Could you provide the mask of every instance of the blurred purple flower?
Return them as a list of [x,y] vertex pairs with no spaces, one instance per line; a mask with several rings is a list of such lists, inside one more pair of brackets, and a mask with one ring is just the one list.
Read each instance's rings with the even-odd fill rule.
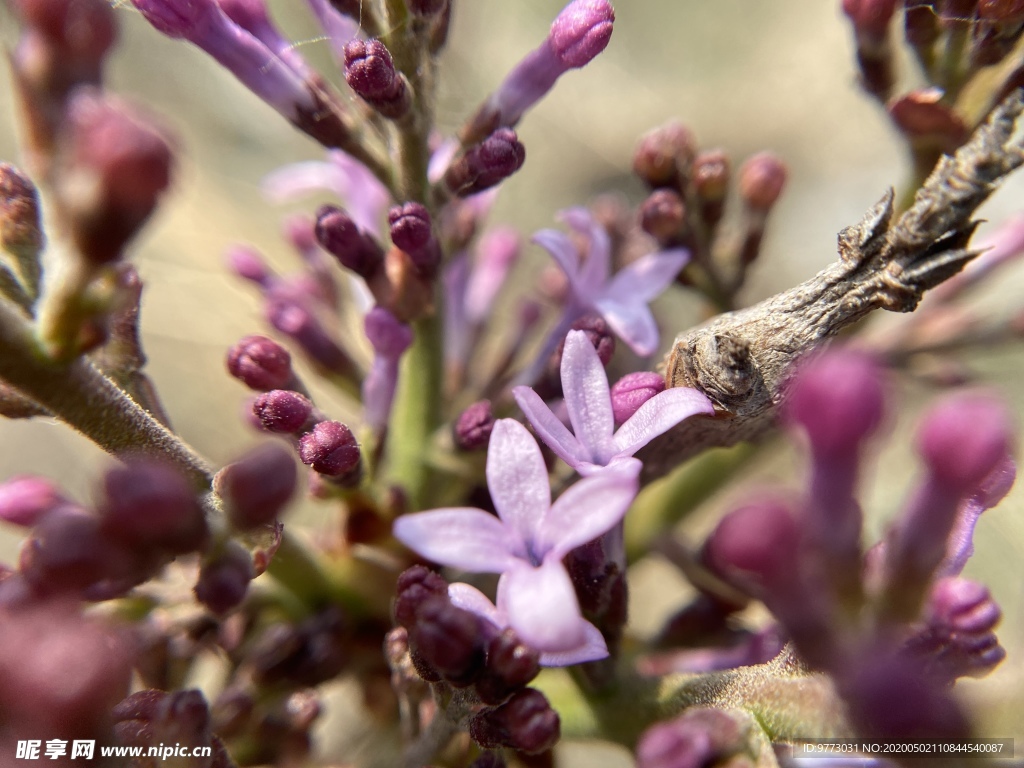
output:
[[561,213],[559,218],[587,240],[586,257],[581,263],[582,255],[571,237],[560,231],[548,229],[537,232],[532,239],[550,253],[568,278],[569,290],[563,317],[554,335],[559,340],[573,321],[586,312],[593,310],[601,314],[619,337],[638,355],[645,356],[655,352],[659,343],[659,332],[647,304],[665,290],[689,259],[689,255],[684,249],[671,249],[646,255],[611,276],[611,243],[607,232],[586,208],[572,208]]
[[[523,425],[511,419],[501,419],[494,426],[487,456],[486,475],[498,518],[482,510],[469,508],[447,508],[401,517],[395,522],[393,535],[420,555],[439,563],[469,571],[501,574],[498,586],[499,613],[526,643],[542,653],[579,651],[595,639],[581,613],[574,588],[562,560],[569,551],[604,534],[620,521],[638,491],[639,461],[628,460],[573,485],[552,504],[548,475],[539,446]],[[495,615],[480,614],[492,621]]]
[[647,401],[616,432],[610,392],[606,374],[596,351],[583,331],[570,331],[566,338],[561,367],[561,378],[565,402],[573,432],[569,431],[533,389],[522,385],[513,389],[514,397],[540,438],[561,458],[582,475],[591,475],[605,467],[626,460],[651,440],[687,418],[698,414],[713,415],[713,405],[707,397],[695,389],[673,388],[663,391]]
[[384,214],[390,203],[390,194],[380,181],[360,162],[341,150],[329,151],[327,161],[307,161],[286,165],[268,174],[261,183],[262,192],[269,201],[280,204],[313,192],[328,191],[338,196],[347,212],[360,229],[370,232],[380,239],[384,233],[382,227]]
[[413,341],[412,328],[396,319],[387,309],[376,307],[366,314],[364,321],[365,332],[375,352],[371,368],[363,382],[362,395],[365,422],[375,430],[379,431],[386,425],[397,385],[401,356]]

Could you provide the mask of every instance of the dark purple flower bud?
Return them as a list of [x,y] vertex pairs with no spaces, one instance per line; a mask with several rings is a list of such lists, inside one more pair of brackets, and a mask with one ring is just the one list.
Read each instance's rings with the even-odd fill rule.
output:
[[384,252],[380,245],[369,235],[361,231],[349,215],[342,209],[335,206],[327,205],[320,208],[316,216],[315,234],[317,240],[323,248],[337,258],[340,264],[365,278],[371,277],[383,264]]
[[[34,528],[31,537],[24,542],[19,555],[19,570],[36,593],[47,594],[100,590],[102,586],[109,586],[112,595],[122,593],[147,577],[146,561],[110,538],[103,529],[101,520],[87,511],[64,505],[46,515]],[[104,599],[110,596],[104,592]]]
[[150,721],[159,715],[161,703],[168,697],[168,692],[152,689],[148,689],[133,693],[122,700],[112,709],[111,715],[115,722],[128,721]]
[[517,689],[525,686],[540,673],[539,653],[526,645],[518,638],[512,629],[507,629],[491,639],[487,646],[487,654],[486,667],[481,677],[476,683],[477,693],[485,704],[499,704],[513,694]]
[[693,169],[693,183],[698,196],[703,202],[720,201],[724,199],[728,190],[731,172],[728,156],[722,150],[709,150],[698,154],[694,160]]
[[274,390],[261,394],[253,403],[253,413],[259,420],[263,428],[271,432],[285,434],[295,434],[301,432],[307,425],[313,410],[312,402],[300,393],[289,390]]
[[642,229],[653,237],[662,245],[677,242],[686,224],[686,208],[683,200],[679,193],[671,189],[662,188],[654,191],[644,200],[639,209],[639,218]]
[[343,670],[348,658],[344,645],[346,629],[342,615],[332,607],[296,625],[280,624],[272,625],[262,632],[249,655],[257,685],[266,686],[288,683],[292,685],[314,686],[335,677]]
[[0,486],[0,520],[19,526],[30,527],[34,525],[47,513],[66,502],[53,483],[45,478],[32,476],[15,477]]
[[[579,330],[585,332],[589,340],[597,352],[602,365],[607,366],[614,354],[616,342],[615,335],[602,316],[594,314],[587,314],[572,323],[571,330]],[[565,341],[563,337],[556,354],[559,367],[561,364],[561,359]]]
[[851,20],[858,38],[868,42],[877,43],[885,39],[890,21],[896,10],[897,0],[842,0],[842,9],[845,15]]
[[765,213],[773,207],[783,191],[787,177],[787,169],[780,159],[768,152],[762,152],[747,159],[741,167],[739,173],[739,191],[742,199],[751,210]]
[[392,208],[388,214],[391,238],[394,245],[409,255],[417,269],[424,274],[432,274],[440,260],[440,251],[433,234],[430,215],[426,207],[419,203],[411,202]]
[[103,519],[104,530],[113,538],[120,540],[133,547],[161,549],[175,555],[197,550],[205,543],[208,531],[203,511],[187,481],[176,471],[165,465],[147,462],[138,462],[125,467],[111,470],[105,474],[102,495],[98,510]]
[[516,693],[509,701],[497,708],[479,713],[470,722],[470,735],[476,743],[485,748],[510,747],[529,754],[538,754],[553,748],[560,736],[560,721],[558,715],[551,707],[544,695],[535,689],[527,688]]
[[291,452],[281,445],[269,443],[254,449],[235,462],[222,469],[215,478],[214,489],[225,502],[228,516],[233,527],[239,530],[247,530],[273,522],[279,515],[294,493],[297,480],[297,470]]
[[691,166],[696,155],[696,140],[689,128],[678,122],[672,122],[653,130],[642,137],[634,153],[633,160],[633,170],[650,188],[673,187],[681,188],[682,183],[689,174]]
[[693,708],[674,720],[659,723],[647,729],[641,737],[637,747],[637,768],[700,768],[727,762],[728,757],[744,749],[748,729],[733,714],[713,708]]
[[241,603],[255,574],[249,552],[235,542],[228,542],[222,550],[202,564],[198,580],[193,589],[196,599],[214,613],[220,615],[225,614]]
[[445,184],[452,193],[460,197],[466,197],[485,190],[496,185],[510,176],[521,168],[525,160],[525,147],[519,142],[515,132],[508,128],[499,128],[480,143],[471,147],[450,165],[444,176]]
[[459,416],[454,425],[454,441],[459,450],[470,451],[483,450],[487,446],[495,421],[490,401],[483,400],[475,403],[466,408]]
[[294,341],[316,366],[331,374],[350,380],[355,377],[356,366],[347,353],[329,333],[316,315],[310,301],[291,298],[272,297],[267,302],[265,310],[268,321],[276,330]]
[[448,583],[439,574],[421,565],[415,565],[405,570],[399,577],[396,587],[396,596],[393,612],[397,623],[409,630],[414,626],[419,607],[430,597],[447,596]]
[[355,437],[349,428],[340,422],[332,421],[323,421],[314,426],[313,430],[300,438],[299,453],[302,462],[310,466],[318,473],[352,484],[357,484],[361,473],[361,456],[360,449]]
[[376,39],[364,40],[354,39],[346,44],[344,50],[345,79],[354,92],[384,116],[391,119],[399,119],[408,112],[411,102],[411,98],[404,76],[397,72],[390,53],[382,42]]
[[798,424],[806,431],[815,452],[830,456],[847,455],[858,450],[862,442],[877,429],[884,412],[884,392],[881,370],[871,358],[857,353],[842,352],[823,355],[804,366],[794,380],[788,394],[786,413],[789,420]]
[[627,420],[646,402],[656,395],[665,390],[666,385],[662,375],[652,372],[641,371],[628,374],[617,381],[611,388],[611,399],[615,422],[620,425]]
[[896,126],[913,142],[933,145],[942,151],[952,151],[961,145],[969,134],[969,128],[959,115],[942,101],[944,93],[941,89],[931,88],[922,90],[913,91],[891,101],[887,106],[889,114]]
[[230,374],[255,391],[264,391],[285,388],[294,378],[291,366],[291,358],[286,349],[276,342],[263,336],[253,335],[243,338],[229,350],[227,358],[227,367]]
[[152,120],[121,102],[91,89],[78,89],[72,98],[67,111],[65,167],[58,193],[63,208],[68,216],[76,246],[85,258],[94,263],[103,264],[119,258],[123,248],[150,216],[170,182],[173,157],[170,143],[153,125]]
[[955,494],[966,495],[976,490],[1010,452],[1013,434],[1009,415],[1003,405],[992,397],[975,393],[952,396],[942,401],[927,414],[917,439],[918,447],[933,476],[933,480]]
[[469,685],[477,678],[484,665],[484,651],[480,620],[476,615],[453,605],[446,594],[426,598],[415,612],[415,622],[409,629],[410,644],[426,662],[452,684],[460,687]]
[[497,752],[489,751],[483,753],[470,764],[469,768],[507,768],[507,764],[502,756]]
[[82,0],[78,3],[65,0],[15,0],[15,9],[23,19],[26,26],[38,31],[66,58],[70,56],[79,61],[90,60],[97,66],[116,40],[117,26],[111,6],[103,0]]
[[108,727],[111,708],[129,692],[134,651],[129,639],[99,621],[85,619],[71,602],[51,601],[18,609],[7,606],[0,608],[0,709],[4,714],[5,727],[13,733],[45,732],[48,738],[80,738],[82,734],[104,733]]
[[607,0],[574,0],[557,16],[550,29],[549,38],[550,45],[556,56],[567,68],[578,68],[583,67],[604,50],[611,37],[615,17],[613,8]]
[[16,257],[23,278],[34,287],[39,278],[38,256],[44,242],[44,236],[40,224],[40,214],[37,190],[30,180],[10,164],[0,163],[0,247]]

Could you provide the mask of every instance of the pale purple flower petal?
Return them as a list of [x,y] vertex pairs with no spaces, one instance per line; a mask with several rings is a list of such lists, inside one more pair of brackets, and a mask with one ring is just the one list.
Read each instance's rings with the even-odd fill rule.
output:
[[461,147],[460,142],[454,138],[449,138],[442,141],[432,153],[428,163],[427,175],[430,182],[434,185],[443,178],[445,173]]
[[612,277],[605,290],[605,295],[619,297],[629,297],[635,301],[649,302],[662,293],[672,282],[689,260],[689,253],[684,249],[670,249],[664,251],[648,254],[627,265]]
[[574,243],[565,233],[551,229],[545,229],[537,232],[532,236],[532,241],[546,250],[555,260],[566,276],[574,291],[579,291],[579,255]]
[[614,332],[638,355],[644,357],[651,355],[658,349],[659,333],[653,316],[645,303],[627,303],[604,295],[593,302],[594,306],[604,317]]
[[472,322],[480,324],[492,313],[495,299],[507,279],[509,271],[520,254],[520,238],[516,231],[507,227],[498,227],[488,232],[481,238],[476,250],[476,258],[468,283],[465,296],[465,312]]
[[495,424],[489,445],[486,463],[486,474],[491,497],[499,516],[509,529],[518,533],[523,543],[529,541],[532,533],[550,507],[551,501],[548,473],[540,449],[535,440],[523,425],[511,419],[500,419]]
[[486,595],[476,588],[466,583],[456,582],[448,585],[448,595],[453,605],[461,609],[469,611],[485,619],[501,630],[506,626],[505,617],[501,615],[497,608]]
[[290,201],[307,194],[324,190],[336,191],[342,184],[338,169],[333,164],[322,161],[304,161],[283,166],[266,175],[259,186],[264,196],[269,202],[278,204]]
[[520,408],[540,438],[557,455],[573,468],[584,462],[589,462],[590,456],[587,450],[565,426],[534,390],[525,386],[513,387],[513,395]]
[[580,647],[586,640],[584,622],[571,580],[559,558],[549,556],[536,568],[521,561],[504,571],[498,585],[498,607],[508,615],[509,624],[527,644],[542,651],[567,651]]
[[604,468],[572,485],[554,503],[535,532],[534,551],[537,556],[561,558],[573,549],[597,538],[610,530],[621,521],[638,492],[641,461],[634,459],[627,459]]
[[592,295],[601,289],[608,280],[611,266],[611,242],[607,230],[586,208],[578,207],[562,211],[558,218],[586,238],[588,243],[586,255],[578,274],[578,281],[583,291]]
[[481,510],[469,508],[444,508],[425,512],[405,515],[398,518],[393,525],[394,536],[411,549],[431,561],[472,572],[500,573],[519,563],[510,548],[508,530],[497,518]]
[[566,407],[576,437],[589,453],[589,461],[604,465],[616,452],[616,446],[612,439],[614,420],[607,376],[596,351],[583,331],[570,331],[566,337],[561,365],[561,378]]
[[344,48],[346,43],[358,36],[359,32],[359,25],[357,20],[342,14],[333,8],[327,0],[306,0],[310,7],[331,47],[333,54],[338,61],[344,61]]
[[362,397],[365,422],[375,430],[382,430],[387,423],[398,382],[400,358],[413,341],[413,333],[411,328],[397,319],[387,310],[381,307],[375,307],[364,317],[364,326],[367,337],[374,349],[374,359],[362,386]]
[[615,434],[614,441],[621,455],[631,456],[653,439],[689,417],[699,414],[714,415],[714,408],[710,400],[696,389],[677,387],[665,390],[649,400],[640,407],[635,414],[626,421]]

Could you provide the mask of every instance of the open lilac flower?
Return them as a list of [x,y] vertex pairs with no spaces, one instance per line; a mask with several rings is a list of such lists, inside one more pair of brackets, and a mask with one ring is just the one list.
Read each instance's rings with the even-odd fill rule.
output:
[[683,388],[670,388],[649,399],[613,434],[614,416],[607,376],[595,349],[583,331],[570,331],[566,337],[561,366],[561,377],[565,402],[573,432],[569,431],[532,388],[521,385],[512,389],[515,399],[541,439],[561,458],[582,475],[590,475],[609,465],[628,459],[651,440],[687,418],[697,414],[713,415],[713,405],[707,397],[695,389]]
[[532,240],[549,252],[568,278],[569,292],[562,319],[555,335],[559,340],[575,319],[589,311],[596,311],[602,315],[616,334],[638,355],[646,356],[655,352],[659,343],[659,333],[648,303],[665,290],[689,259],[689,253],[683,249],[671,249],[646,255],[630,264],[614,275],[610,275],[611,261],[611,243],[607,232],[586,208],[572,208],[560,213],[558,218],[587,240],[584,260],[575,241],[564,232],[548,229],[537,232]]
[[573,585],[562,560],[569,551],[604,534],[621,520],[638,491],[639,461],[628,460],[573,485],[552,504],[548,474],[539,446],[523,425],[509,418],[496,421],[489,445],[486,468],[488,484],[498,517],[476,508],[446,508],[400,517],[394,524],[394,536],[423,557],[442,564],[472,572],[501,573],[498,588],[498,614],[480,614],[492,622],[508,623],[527,644],[542,653],[576,652],[593,660],[596,631],[583,619]]

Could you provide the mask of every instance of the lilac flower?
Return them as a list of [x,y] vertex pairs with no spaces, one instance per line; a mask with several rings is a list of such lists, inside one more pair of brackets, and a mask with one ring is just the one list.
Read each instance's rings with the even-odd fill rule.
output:
[[247,87],[291,121],[301,120],[303,116],[317,111],[317,102],[304,79],[290,66],[284,63],[265,43],[231,19],[214,0],[132,0],[133,4],[156,29],[169,37],[186,39],[217,60]]
[[511,419],[501,419],[494,426],[487,456],[486,475],[498,518],[478,508],[445,508],[401,517],[395,522],[393,535],[416,552],[433,561],[472,572],[500,573],[496,613],[477,601],[470,601],[484,618],[498,625],[507,622],[525,642],[543,654],[572,652],[572,662],[606,656],[603,646],[598,654],[596,631],[582,617],[573,585],[561,560],[569,551],[600,536],[619,523],[637,493],[640,462],[628,460],[573,485],[552,504],[547,470],[538,445],[523,425]]
[[644,256],[611,276],[611,246],[609,236],[601,224],[585,208],[574,208],[562,212],[559,218],[587,240],[586,258],[581,264],[581,254],[572,238],[558,230],[542,230],[534,235],[533,240],[549,252],[566,275],[569,283],[569,296],[556,335],[559,339],[575,319],[589,310],[597,311],[603,316],[618,336],[636,353],[643,356],[652,354],[658,348],[659,336],[654,319],[647,305],[668,286],[690,258],[684,249],[671,249]]
[[540,100],[552,88],[559,77],[571,69],[583,67],[604,50],[612,34],[614,12],[608,0],[574,0],[563,9],[553,22],[548,36],[540,46],[529,54],[512,70],[499,87],[485,102],[471,121],[463,137],[466,143],[477,141],[495,127],[514,127],[525,112]]
[[370,370],[363,383],[362,394],[365,421],[375,430],[381,431],[387,423],[397,384],[401,356],[413,342],[412,329],[382,307],[376,307],[366,314],[364,322],[365,332],[374,350],[374,359]]
[[656,395],[645,403],[613,434],[614,418],[607,376],[596,352],[583,331],[570,331],[566,338],[561,367],[561,376],[565,403],[573,429],[572,434],[532,388],[520,386],[513,389],[514,398],[542,440],[561,458],[582,475],[592,475],[603,467],[626,460],[654,438],[689,417],[698,414],[713,415],[713,406],[708,398],[693,388],[671,388]]
[[316,191],[328,191],[338,196],[346,210],[358,227],[381,238],[383,215],[390,202],[390,195],[382,183],[360,162],[341,150],[329,151],[327,161],[308,161],[286,165],[267,175],[261,184],[263,194],[272,202],[280,204]]

